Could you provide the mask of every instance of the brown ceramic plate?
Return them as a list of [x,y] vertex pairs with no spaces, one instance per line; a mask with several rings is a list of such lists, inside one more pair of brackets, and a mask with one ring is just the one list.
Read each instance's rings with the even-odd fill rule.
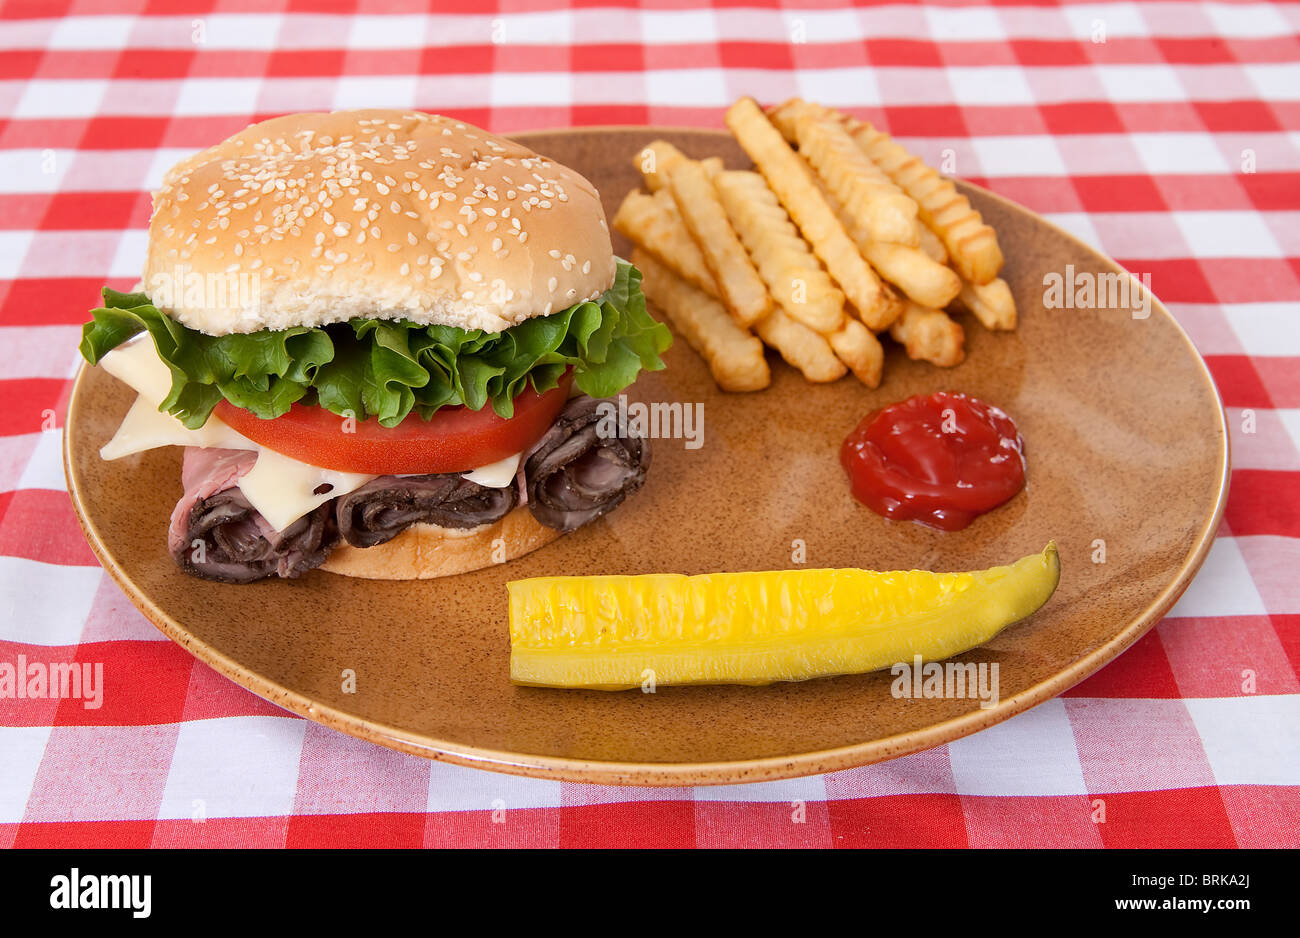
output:
[[[508,565],[430,582],[371,582],[314,571],[299,580],[230,586],[190,579],[175,568],[164,547],[168,518],[180,492],[180,449],[166,448],[108,463],[98,457],[134,396],[101,369],[82,369],[71,400],[65,437],[68,485],[90,542],[102,563],[140,609],[169,637],[242,686],[302,716],[402,751],[487,769],[583,782],[670,785],[744,782],[824,772],[883,760],[937,745],[990,726],[1064,691],[1124,651],[1171,607],[1202,563],[1222,511],[1228,467],[1225,416],[1210,376],[1184,332],[1157,301],[1146,320],[1122,310],[1044,310],[1042,283],[1047,271],[1116,271],[1115,264],[1023,208],[974,186],[962,187],[999,234],[1022,320],[1018,332],[994,335],[969,322],[967,362],[949,371],[910,361],[891,347],[881,389],[869,391],[849,377],[831,385],[811,386],[784,364],[775,364],[771,388],[748,396],[719,393],[697,355],[680,339],[667,354],[668,370],[643,376],[629,393],[630,400],[701,402],[705,418],[702,448],[661,439],[646,488],[611,516]],[[1039,549],[1055,537],[1064,567],[1059,590],[1042,610],[961,659],[1000,663],[1000,704],[980,710],[977,700],[894,699],[888,672],[765,687],[661,687],[656,694],[518,688],[508,681],[507,580],[553,574],[737,571],[791,567],[793,541],[804,542],[808,566],[964,570],[1004,563]],[[853,501],[837,457],[841,439],[873,407],[941,389],[961,390],[1000,405],[1014,417],[1028,442],[1028,490],[959,533],[943,533],[908,523],[887,522]],[[610,218],[623,194],[638,183],[631,154],[659,135],[693,155],[722,154],[733,167],[749,164],[729,137],[719,132],[614,128],[523,135],[530,146],[585,173],[602,191]],[[357,672],[355,694],[340,690],[344,668]],[[1092,562],[1097,540],[1105,541],[1106,563]]]

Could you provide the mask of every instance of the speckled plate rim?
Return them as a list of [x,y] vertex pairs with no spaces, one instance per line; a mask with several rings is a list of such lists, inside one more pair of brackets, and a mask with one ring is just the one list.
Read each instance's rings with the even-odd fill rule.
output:
[[[1100,669],[1137,641],[1177,602],[1206,559],[1224,511],[1230,474],[1230,447],[1226,412],[1210,371],[1188,335],[1164,304],[1143,286],[1155,311],[1174,326],[1196,363],[1214,398],[1221,441],[1214,508],[1203,524],[1175,577],[1145,609],[1108,641],[1049,678],[995,705],[915,730],[837,748],[767,758],[731,761],[680,763],[594,761],[525,754],[468,746],[417,734],[394,726],[359,718],[276,683],[196,638],[137,587],[104,545],[95,526],[82,507],[82,497],[70,461],[79,433],[73,422],[88,366],[83,363],[75,378],[63,431],[63,460],[68,489],[83,532],[100,563],[141,612],[167,637],[232,681],[284,709],[328,727],[409,754],[465,766],[516,775],[582,783],[648,786],[724,785],[776,780],[831,772],[884,761],[938,746],[994,725],[1062,693]],[[608,125],[510,134],[522,139],[545,134],[663,131],[705,137],[726,135],[723,131],[694,127]],[[1124,267],[1028,208],[972,183],[957,180],[959,186],[1030,217],[1075,244],[1081,252],[1098,254],[1121,271]]]

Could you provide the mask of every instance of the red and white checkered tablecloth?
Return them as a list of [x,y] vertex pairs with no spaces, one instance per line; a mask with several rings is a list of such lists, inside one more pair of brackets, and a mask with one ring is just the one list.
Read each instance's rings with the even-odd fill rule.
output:
[[[78,701],[0,699],[0,846],[291,845],[1300,846],[1300,135],[1300,3],[1117,2],[1054,6],[1041,0],[911,3],[856,9],[831,0],[806,7],[763,0],[725,0],[710,8],[682,0],[495,1],[468,15],[463,4],[362,0],[342,8],[320,0],[16,0],[0,7],[0,663],[102,662],[106,685],[100,709]],[[934,163],[949,149],[958,173],[1041,212],[1151,280],[1207,358],[1230,414],[1234,467],[1227,513],[1204,570],[1170,615],[1123,657],[1068,693],[992,729],[910,758],[820,777],[736,787],[656,790],[600,787],[510,777],[407,757],[286,714],[221,677],[158,634],[97,565],[77,526],[60,467],[60,433],[81,324],[102,283],[129,289],[142,267],[151,190],[170,163],[255,121],[283,112],[373,105],[415,107],[459,116],[496,131],[608,123],[721,126],[724,106],[747,93],[767,104],[797,93],[878,121]]]

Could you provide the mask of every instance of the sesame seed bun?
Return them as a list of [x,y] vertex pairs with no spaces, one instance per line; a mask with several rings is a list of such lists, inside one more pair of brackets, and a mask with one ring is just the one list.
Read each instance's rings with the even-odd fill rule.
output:
[[375,109],[289,115],[259,123],[174,166],[155,195],[144,278],[145,290],[160,307],[187,326],[212,335],[330,324],[362,316],[498,332],[529,318],[550,314],[601,294],[613,283],[615,264],[607,225],[596,190],[583,176],[512,141],[450,118],[411,111]]

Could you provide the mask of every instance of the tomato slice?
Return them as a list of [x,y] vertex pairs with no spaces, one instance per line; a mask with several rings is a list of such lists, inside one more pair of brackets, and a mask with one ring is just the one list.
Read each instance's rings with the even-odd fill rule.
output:
[[529,449],[552,425],[567,401],[572,375],[567,371],[556,388],[540,394],[529,387],[514,400],[514,417],[507,419],[499,417],[488,403],[478,412],[462,406],[440,408],[428,422],[414,412],[394,428],[385,428],[374,418],[350,421],[319,406],[294,403],[289,412],[276,419],[264,419],[222,400],[213,413],[247,438],[281,454],[309,464],[333,470],[380,475],[466,472]]

